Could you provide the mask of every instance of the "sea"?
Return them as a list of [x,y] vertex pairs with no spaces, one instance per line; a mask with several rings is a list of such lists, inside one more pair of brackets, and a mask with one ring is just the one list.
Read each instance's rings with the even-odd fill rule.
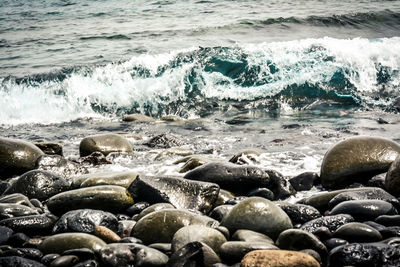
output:
[[[291,1],[287,0],[167,0],[163,1],[135,0],[1,0],[0,5],[0,136],[34,142],[47,141],[63,144],[65,158],[74,159],[79,158],[79,142],[86,136],[111,132],[122,134],[132,142],[136,151],[129,155],[110,155],[111,164],[94,167],[90,172],[131,170],[148,175],[178,175],[183,163],[176,163],[183,157],[192,154],[225,161],[242,150],[255,150],[261,154],[248,164],[279,171],[288,178],[306,171],[318,172],[324,155],[331,146],[344,139],[362,135],[387,137],[400,143],[400,1],[378,0],[354,0],[342,1],[308,0]],[[183,144],[178,148],[150,148],[144,144],[159,134],[171,135]],[[154,117],[158,121],[150,123],[123,122],[122,117],[133,112]],[[172,115],[183,119],[178,121],[164,121],[158,119]]]

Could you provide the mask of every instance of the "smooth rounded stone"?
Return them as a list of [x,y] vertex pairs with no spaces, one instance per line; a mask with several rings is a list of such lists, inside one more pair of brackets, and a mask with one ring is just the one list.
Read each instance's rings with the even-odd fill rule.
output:
[[16,232],[22,232],[30,236],[41,234],[45,234],[50,233],[53,226],[57,220],[57,217],[51,214],[42,214],[40,215],[33,215],[17,217],[5,219],[0,221],[0,226],[4,226],[8,227],[12,229]]
[[328,251],[324,244],[314,235],[310,233],[303,230],[295,229],[289,229],[282,232],[277,239],[276,244],[279,248],[289,250],[295,250],[297,251],[305,249],[310,249],[314,250],[324,257],[327,255]]
[[36,160],[35,167],[38,169],[48,171],[52,173],[63,177],[68,179],[72,175],[80,174],[88,172],[87,168],[81,164],[76,163],[69,160],[61,156],[57,155],[42,155]]
[[330,251],[335,248],[341,246],[349,244],[350,243],[346,240],[338,238],[331,238],[326,240],[325,239],[324,243],[329,252]]
[[87,187],[103,185],[114,185],[121,186],[127,188],[128,188],[131,183],[137,178],[138,174],[135,172],[128,172],[124,171],[126,172],[115,172],[97,173],[84,175],[79,178],[83,180],[83,181],[80,186],[81,187]]
[[58,144],[59,143],[45,142],[40,142],[33,145],[35,145],[46,154],[49,155],[58,155],[63,156],[63,150],[62,145]]
[[[26,243],[31,239],[26,234],[22,233],[15,233],[11,236],[10,236],[7,242],[7,244],[8,244],[14,247],[23,247],[25,243]],[[1,235],[2,234],[0,230],[0,237]],[[1,245],[1,241],[0,243]]]
[[375,219],[375,222],[385,226],[400,226],[400,215],[381,215]]
[[0,220],[10,218],[23,216],[32,215],[37,215],[39,214],[37,210],[24,205],[17,204],[1,203],[0,204]]
[[147,116],[143,114],[128,114],[123,117],[123,121],[128,122],[154,122],[155,120],[154,118]]
[[168,261],[168,257],[160,251],[148,247],[143,245],[132,243],[115,243],[113,244],[109,244],[102,248],[99,253],[101,260],[105,265],[110,267],[129,266],[141,267],[142,266],[165,266]]
[[388,191],[389,192],[398,197],[400,196],[400,155],[398,155],[394,162],[391,165],[386,175],[385,183],[385,187]]
[[233,233],[231,240],[234,241],[256,242],[263,242],[267,243],[274,244],[274,242],[271,238],[264,234],[249,230],[244,229],[240,229]]
[[211,267],[218,263],[222,262],[221,261],[217,254],[209,247],[205,243],[197,242],[192,242],[187,244],[173,254],[171,256],[167,264],[168,267],[177,267],[198,266]]
[[184,173],[193,169],[200,166],[210,162],[217,161],[217,159],[214,159],[199,155],[191,155],[182,158],[174,162],[174,164],[184,163],[184,164],[179,171],[179,173]]
[[290,183],[296,191],[307,191],[311,189],[320,179],[318,173],[312,172],[304,172],[290,179],[289,180]]
[[309,221],[302,225],[300,229],[314,234],[314,233],[317,229],[321,227],[325,227],[328,228],[331,232],[335,232],[339,227],[345,224],[352,222],[354,222],[354,218],[350,215],[346,214],[337,214],[339,215],[325,216]]
[[368,225],[372,227],[380,232],[380,231],[385,229],[386,228],[385,226],[375,222],[371,221],[367,221],[363,222],[363,223]]
[[21,175],[4,193],[5,194],[21,193],[29,198],[35,198],[41,200],[45,200],[52,196],[69,189],[70,183],[63,178],[46,171],[40,170],[32,170]]
[[233,198],[232,198],[226,201],[225,204],[228,205],[235,205],[243,201],[244,200],[248,199],[248,197],[246,196],[238,196]]
[[69,267],[73,266],[79,262],[79,258],[77,256],[71,255],[65,255],[67,256],[62,256],[58,257],[53,261],[51,262],[50,267]]
[[44,210],[44,206],[43,206],[42,202],[41,202],[37,199],[30,199],[30,201],[34,207],[40,209],[40,210]]
[[133,228],[136,223],[136,221],[130,220],[120,220],[118,223],[118,228],[117,233],[121,238],[130,237],[131,233],[131,232]]
[[61,255],[57,254],[53,253],[54,254],[48,254],[42,257],[41,262],[42,263],[47,266],[49,266],[51,263],[53,261]]
[[22,194],[18,193],[14,193],[16,194],[5,195],[0,197],[0,203],[7,203],[18,204],[27,206],[31,208],[35,208],[28,198]]
[[273,192],[267,188],[257,188],[251,191],[246,195],[249,197],[255,196],[257,197],[261,197],[270,200],[274,200],[275,198],[275,196]]
[[390,164],[393,162],[400,152],[400,145],[388,139],[377,137],[360,136],[347,139],[336,144],[329,150],[325,154],[321,167],[321,183],[326,189],[339,188],[357,181],[366,181],[373,176],[379,173],[386,172],[389,168]]
[[201,242],[207,245],[211,248],[218,254],[220,248],[223,243],[227,242],[227,240],[223,234],[217,230],[212,228],[201,225],[190,225],[181,228],[175,233],[171,242],[172,246],[172,251],[173,253],[180,249],[187,244],[196,241]]
[[121,239],[117,234],[108,228],[104,226],[96,226],[93,233],[96,236],[100,238],[107,243],[116,243],[120,241]]
[[87,156],[95,152],[100,152],[106,156],[112,152],[134,152],[131,144],[128,140],[121,136],[116,134],[102,134],[100,135],[96,135],[85,137],[80,143],[79,149],[81,158]]
[[144,217],[145,216],[153,212],[165,209],[174,209],[175,207],[169,203],[158,203],[152,205],[147,208],[146,208],[136,216],[133,216],[136,218],[133,218],[137,221]]
[[265,172],[269,175],[271,182],[270,186],[268,188],[274,193],[275,199],[285,199],[296,193],[296,192],[288,180],[280,173],[276,171],[266,169]]
[[203,213],[208,213],[217,199],[219,191],[219,186],[213,183],[194,181],[189,180],[178,177],[166,176],[158,176],[154,177],[144,176],[138,176],[131,184],[128,189],[130,193],[135,201],[145,201],[153,204],[163,202],[171,203],[175,207],[179,209],[197,210]]
[[283,231],[292,227],[292,223],[286,213],[271,201],[257,197],[251,197],[235,205],[229,213],[224,218],[221,223],[221,225],[227,227],[232,233],[239,229],[247,229],[262,233],[274,239]]
[[311,256],[307,254],[299,252],[294,251],[282,250],[260,250],[258,251],[253,251],[245,255],[241,262],[241,267],[304,267],[320,267],[320,263]]
[[331,231],[326,227],[322,227],[324,226],[320,227],[319,227],[314,230],[313,233],[318,239],[322,241],[326,240],[330,238],[332,238],[333,235]]
[[93,233],[96,226],[105,226],[114,231],[118,231],[118,221],[116,217],[111,213],[100,210],[84,209],[78,210],[73,210],[62,215],[56,223],[53,228],[53,234],[68,232],[74,232]]
[[141,240],[134,237],[126,237],[122,238],[119,242],[120,243],[132,243],[143,244],[143,242]]
[[321,256],[319,253],[314,250],[310,249],[303,249],[305,250],[301,250],[298,252],[302,253],[312,256],[321,266],[323,265],[322,261]]
[[240,262],[241,260],[248,252],[256,250],[278,250],[279,248],[272,243],[261,241],[228,241],[223,244],[220,248],[220,255],[222,259],[228,263],[233,263]]
[[393,205],[387,202],[380,200],[354,200],[352,201],[346,201],[342,202],[336,206],[331,210],[330,215],[343,214],[349,214],[358,221],[374,220],[376,218],[381,215],[393,215],[397,214],[397,210],[393,206]]
[[151,205],[147,202],[137,202],[134,204],[125,211],[125,213],[131,216],[138,214],[144,210],[145,209],[149,207]]
[[257,158],[261,155],[260,154],[258,151],[252,150],[244,150],[234,155],[229,161],[229,162],[242,165],[245,164],[251,164],[257,162]]
[[224,237],[228,240],[230,237],[230,233],[228,229],[225,227],[220,225],[214,228],[224,235]]
[[39,156],[44,154],[39,148],[31,143],[24,141],[15,139],[5,138],[0,137],[0,177],[4,179],[10,177],[14,175],[19,175],[31,170],[35,169],[35,163]]
[[383,229],[380,231],[380,233],[384,239],[395,237],[400,237],[400,226],[390,226]]
[[212,227],[218,225],[218,222],[208,217],[196,214],[185,210],[169,209],[155,211],[149,214],[140,219],[135,225],[132,230],[131,235],[142,240],[144,244],[161,243],[171,243],[174,234],[182,227],[192,225],[203,225]]
[[291,220],[293,225],[299,224],[303,224],[314,219],[321,217],[321,215],[319,211],[313,207],[308,205],[298,204],[293,204],[285,202],[278,202],[277,205],[288,215]]
[[39,262],[29,259],[16,256],[11,256],[7,257],[0,257],[0,266],[5,267],[14,267],[18,266],[29,267],[46,267],[46,266]]
[[26,258],[37,261],[40,261],[43,256],[43,254],[40,250],[33,248],[12,248],[12,249],[4,251],[3,250],[2,256],[6,256],[4,257],[11,256],[17,256],[21,257]]
[[80,262],[77,264],[72,267],[96,267],[100,266],[100,263],[96,260],[88,260],[86,261]]
[[220,222],[221,222],[224,217],[231,211],[234,206],[232,205],[221,205],[215,208],[210,212],[209,217],[210,217]]
[[123,211],[133,204],[133,200],[126,188],[118,186],[107,185],[105,186],[96,186],[72,190],[60,193],[50,198],[47,202],[48,209],[55,214],[62,214],[71,210],[82,209],[99,209],[105,211],[116,212]]
[[214,204],[215,207],[225,204],[227,201],[235,197],[234,194],[226,190],[222,189],[220,189],[217,200],[216,201]]
[[352,200],[382,200],[390,203],[397,208],[400,207],[400,203],[398,199],[397,199],[392,195],[388,193],[384,190],[380,188],[375,187],[371,188],[363,188],[363,190],[353,191],[346,191],[341,193],[337,195],[329,201],[328,205],[331,209],[337,205],[342,202]]
[[61,254],[65,251],[68,250],[80,248],[86,248],[90,249],[96,253],[103,247],[107,245],[105,242],[96,236],[84,233],[61,233],[63,234],[58,234],[47,237],[39,246],[39,250],[46,254],[54,253]]
[[377,230],[370,226],[362,223],[352,222],[354,223],[349,223],[344,225],[340,227],[334,232],[333,237],[338,238],[344,239],[352,243],[360,242],[364,243],[369,242],[374,242],[382,240],[382,238],[381,234]]
[[262,169],[257,167],[244,165],[237,165],[232,163],[218,162],[211,162],[196,168],[188,172],[184,177],[185,179],[194,180],[214,183],[218,184],[222,188],[228,190],[236,194],[245,194],[253,189],[264,187],[269,188],[271,180],[268,174]]
[[155,243],[148,246],[149,247],[155,249],[156,249],[167,255],[169,254],[170,256],[172,248],[172,247],[171,243]]
[[78,249],[73,249],[67,250],[62,253],[63,256],[70,255],[77,256],[79,259],[81,261],[93,259],[95,259],[95,253],[91,250],[87,248],[76,248]]

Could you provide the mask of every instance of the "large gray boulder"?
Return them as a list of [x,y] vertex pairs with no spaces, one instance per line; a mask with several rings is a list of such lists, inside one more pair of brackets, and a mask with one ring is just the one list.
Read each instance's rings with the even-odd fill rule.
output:
[[95,135],[86,137],[80,142],[80,146],[79,148],[81,157],[87,156],[95,152],[101,152],[106,156],[112,152],[132,152],[133,150],[132,146],[128,140],[121,136],[116,134],[104,134],[100,135]]

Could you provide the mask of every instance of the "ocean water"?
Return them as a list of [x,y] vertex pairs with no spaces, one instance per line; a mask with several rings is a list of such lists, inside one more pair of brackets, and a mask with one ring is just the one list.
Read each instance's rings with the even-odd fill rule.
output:
[[[187,153],[204,154],[208,157],[225,160],[243,149],[254,149],[260,152],[256,165],[277,170],[288,176],[296,175],[304,171],[318,171],[324,154],[331,145],[345,138],[358,135],[376,135],[400,141],[400,1],[310,1],[205,0],[167,1],[89,0],[85,1],[65,0],[2,0],[0,4],[0,135],[32,141],[44,140],[63,143],[66,157],[77,158],[80,139],[88,135],[109,132],[123,133],[137,147],[134,155],[109,158],[114,163],[96,168],[91,171],[131,169],[151,175],[164,174],[183,175],[178,173],[181,164],[173,163]],[[148,149],[144,144],[150,138],[161,133],[170,133],[183,141],[183,150]],[[177,115],[186,121],[139,124],[122,122],[123,116],[132,113],[140,113],[159,118],[168,115]]]

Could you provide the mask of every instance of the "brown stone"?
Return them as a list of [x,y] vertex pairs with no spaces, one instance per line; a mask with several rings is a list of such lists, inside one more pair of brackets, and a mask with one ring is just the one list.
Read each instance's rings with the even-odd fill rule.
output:
[[320,264],[311,256],[304,253],[294,251],[284,250],[258,250],[247,253],[244,257],[241,262],[241,267],[320,267]]
[[107,243],[116,243],[120,241],[121,239],[117,234],[110,229],[104,226],[96,226],[94,230],[93,234],[101,239]]

